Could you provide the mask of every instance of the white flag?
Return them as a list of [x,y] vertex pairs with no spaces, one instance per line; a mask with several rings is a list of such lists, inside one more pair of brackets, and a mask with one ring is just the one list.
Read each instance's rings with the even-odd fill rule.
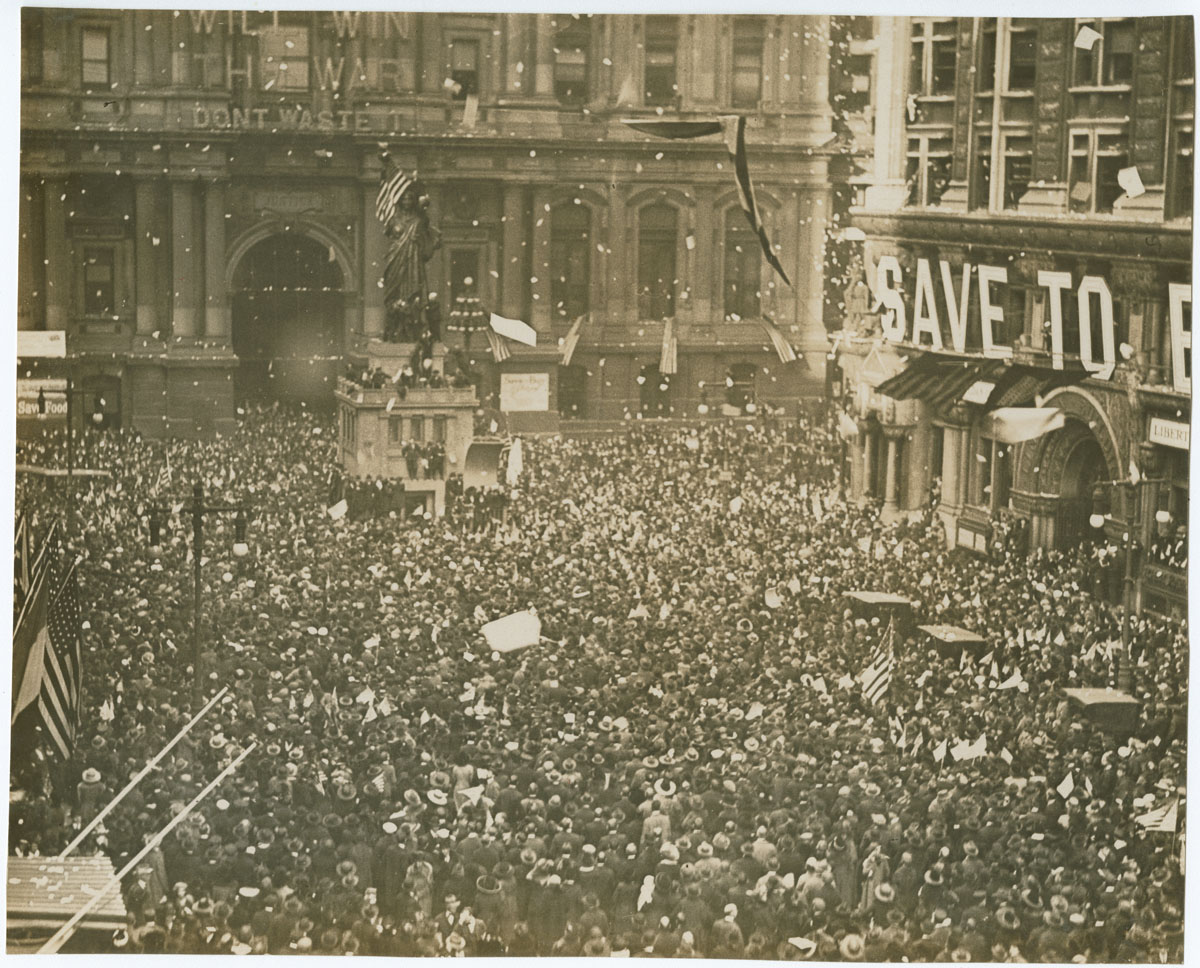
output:
[[335,521],[340,519],[346,515],[348,508],[347,500],[343,499],[329,507],[327,512],[330,518]]
[[1075,785],[1072,773],[1068,773],[1066,777],[1060,782],[1056,789],[1059,794],[1063,799],[1067,799],[1074,790]]

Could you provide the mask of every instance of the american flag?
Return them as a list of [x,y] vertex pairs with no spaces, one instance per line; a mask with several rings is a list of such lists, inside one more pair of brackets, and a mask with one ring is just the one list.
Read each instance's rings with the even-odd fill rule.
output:
[[416,173],[409,175],[398,169],[392,169],[388,167],[383,173],[376,203],[376,218],[386,226],[395,215],[396,206],[403,194],[412,184]]
[[863,689],[863,694],[869,703],[875,703],[881,700],[887,692],[895,665],[894,642],[894,621],[889,621],[888,628],[869,664],[860,675],[859,679]]
[[34,581],[45,566],[47,559],[47,550],[56,543],[56,524],[52,526],[43,543],[35,549],[34,524],[23,510],[18,519],[15,532],[14,585],[14,614],[19,619],[14,624],[14,630],[19,623],[22,611],[29,597]]
[[80,614],[75,566],[73,562],[62,574],[54,563],[42,567],[35,578],[25,613],[19,618],[14,637],[14,653],[23,660],[13,711],[13,720],[35,701],[42,726],[63,758],[68,758],[74,746],[79,714],[81,681]]
[[1161,807],[1137,817],[1135,821],[1149,831],[1160,832],[1176,832],[1178,819],[1178,800],[1173,800]]

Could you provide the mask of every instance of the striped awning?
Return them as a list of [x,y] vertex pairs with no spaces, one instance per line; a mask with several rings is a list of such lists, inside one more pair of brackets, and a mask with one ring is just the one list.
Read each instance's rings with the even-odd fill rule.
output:
[[1075,385],[1087,378],[1088,374],[1080,364],[1076,363],[1062,370],[1016,364],[1007,367],[995,380],[995,387],[988,399],[988,408],[995,408],[1025,406],[1038,397],[1057,387]]
[[993,379],[1004,367],[1004,362],[1000,360],[948,356],[931,353],[926,353],[910,359],[903,370],[878,385],[877,390],[880,394],[899,400],[918,398],[935,409],[955,406],[976,383]]
[[666,319],[664,326],[664,330],[662,348],[659,365],[659,370],[661,374],[672,376],[678,372],[678,361],[677,342],[675,334],[674,319]]
[[82,920],[80,927],[113,930],[124,926],[126,913],[118,882],[113,882],[114,870],[111,860],[105,856],[72,856],[62,859],[51,857],[19,857],[10,855],[8,859],[7,884],[7,915],[9,928],[42,928],[52,932],[60,927],[97,894],[103,891],[105,895]]

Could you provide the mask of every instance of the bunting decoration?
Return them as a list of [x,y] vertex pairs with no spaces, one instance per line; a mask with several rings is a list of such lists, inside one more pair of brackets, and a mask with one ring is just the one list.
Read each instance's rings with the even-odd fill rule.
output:
[[[641,133],[673,140],[690,140],[718,133],[723,134],[729,156],[732,161],[742,209],[752,229],[757,234],[765,259],[790,288],[791,283],[771,244],[761,220],[748,168],[745,140],[746,117],[737,115],[724,115],[712,120],[690,121],[644,119],[622,119],[623,124]],[[794,350],[788,347],[788,351],[795,360]],[[781,355],[783,362],[790,361]]]
[[585,316],[580,316],[573,321],[564,340],[560,352],[560,364],[564,366],[570,366],[581,335],[581,331]]

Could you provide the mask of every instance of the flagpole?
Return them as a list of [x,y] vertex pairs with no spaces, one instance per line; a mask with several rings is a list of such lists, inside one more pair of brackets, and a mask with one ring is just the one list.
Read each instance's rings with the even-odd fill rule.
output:
[[132,858],[120,872],[116,874],[98,891],[39,949],[38,953],[52,954],[58,952],[74,933],[76,925],[116,886],[133,870],[147,854],[161,843],[162,839],[184,820],[196,805],[206,797],[229,775],[233,772],[256,746],[257,742],[253,742],[245,750],[195,797]]
[[72,852],[100,823],[105,817],[146,775],[221,698],[229,689],[225,686],[170,740],[156,756],[145,765],[142,769],[92,820],[58,856],[58,859],[62,859]]

